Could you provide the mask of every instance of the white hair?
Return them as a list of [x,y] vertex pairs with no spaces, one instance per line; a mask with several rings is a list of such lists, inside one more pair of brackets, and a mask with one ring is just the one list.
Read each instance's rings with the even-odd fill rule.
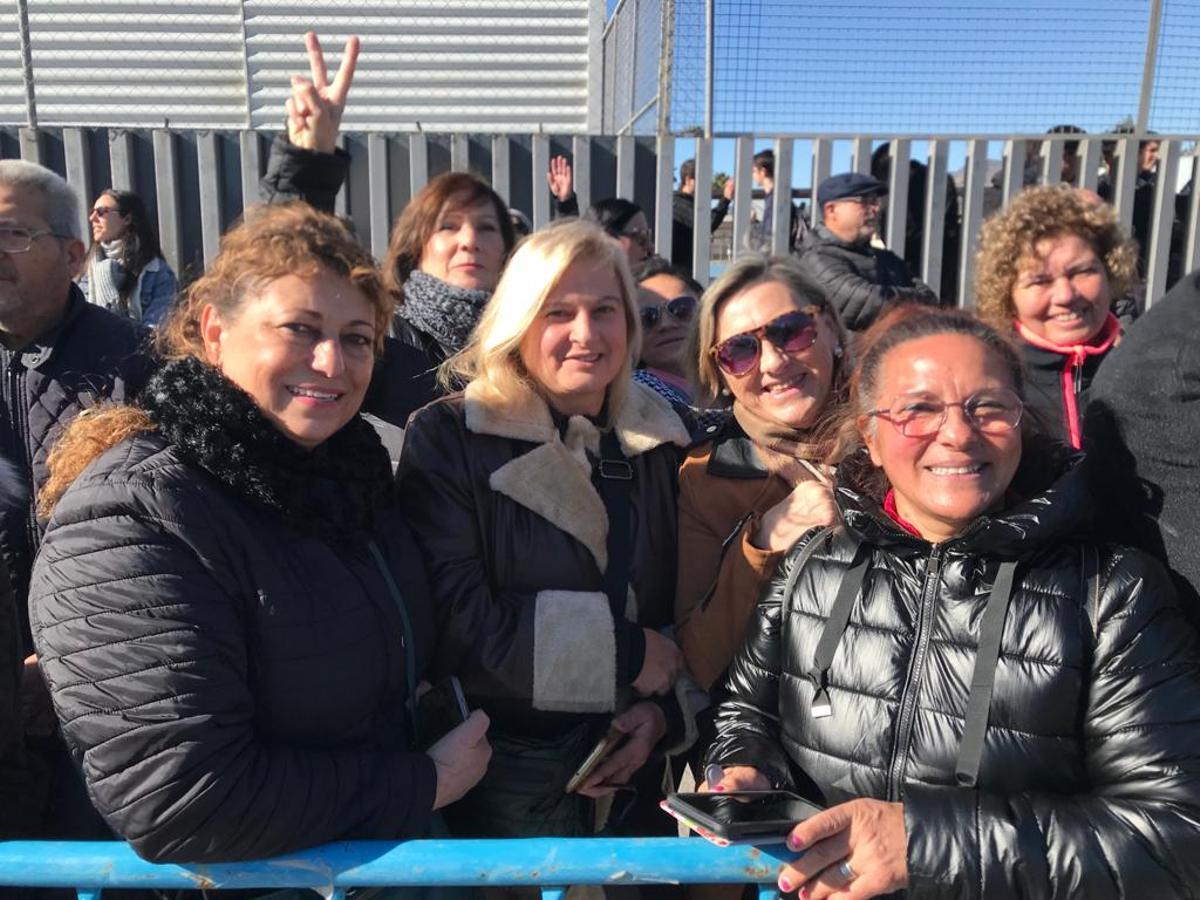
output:
[[0,160],[0,184],[10,187],[21,187],[36,191],[44,198],[45,207],[44,216],[48,226],[54,235],[75,240],[82,240],[79,196],[66,180],[48,168],[22,160]]

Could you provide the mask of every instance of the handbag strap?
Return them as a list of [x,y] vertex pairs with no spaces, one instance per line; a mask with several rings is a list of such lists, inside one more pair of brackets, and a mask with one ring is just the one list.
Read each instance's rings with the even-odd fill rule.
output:
[[965,717],[963,738],[960,744],[956,768],[956,781],[962,787],[974,787],[977,783],[990,711],[990,706],[1000,654],[1005,619],[1012,593],[1017,563],[1013,560],[1001,563],[981,619],[977,652]]
[[416,735],[416,686],[417,682],[416,663],[416,651],[411,620],[405,602],[386,561],[376,542],[372,539],[368,541],[368,548],[383,578],[389,593],[399,612],[402,622],[403,634],[400,642],[405,655],[409,715],[412,734]]
[[600,444],[601,455],[597,468],[599,492],[604,504],[608,520],[607,546],[608,564],[603,577],[604,591],[608,598],[614,619],[619,621],[625,618],[631,565],[630,498],[634,470],[623,453],[614,430],[602,434]]

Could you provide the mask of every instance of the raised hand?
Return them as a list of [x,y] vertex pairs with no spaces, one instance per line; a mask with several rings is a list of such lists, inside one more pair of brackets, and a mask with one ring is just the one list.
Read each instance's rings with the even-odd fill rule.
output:
[[358,37],[350,37],[345,44],[341,65],[331,84],[328,80],[328,74],[322,49],[317,35],[311,31],[306,33],[305,39],[310,68],[311,80],[292,75],[292,94],[286,101],[288,136],[290,142],[296,147],[323,153],[333,153],[347,98],[354,75],[360,48]]
[[549,169],[547,173],[547,181],[552,194],[561,202],[568,200],[573,194],[573,171],[570,163],[565,156],[560,155],[551,159]]

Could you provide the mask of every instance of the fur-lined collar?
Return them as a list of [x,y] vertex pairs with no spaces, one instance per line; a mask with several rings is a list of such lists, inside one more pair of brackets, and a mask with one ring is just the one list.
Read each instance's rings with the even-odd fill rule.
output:
[[[530,388],[503,405],[486,398],[474,381],[464,392],[465,427],[473,433],[535,443],[537,447],[514,458],[491,474],[488,486],[544,518],[588,548],[602,573],[606,570],[608,521],[605,506],[592,480],[592,459],[599,455],[600,429],[584,416],[570,416],[564,433],[560,433],[547,403]],[[668,402],[649,388],[633,383],[623,405],[618,409],[613,426],[624,454],[631,459],[668,443],[684,448],[690,444],[690,434]]]
[[[538,443],[546,443],[559,438],[559,432],[547,402],[531,389],[524,390],[506,403],[500,404],[485,396],[474,381],[464,390],[465,426],[472,432]],[[625,401],[617,412],[613,425],[623,452],[628,457],[635,457],[667,442],[686,448],[691,439],[685,425],[667,401],[652,390],[636,382],[631,382]],[[585,416],[571,416],[566,431],[582,434],[593,454],[598,453],[599,429]]]
[[235,492],[284,516],[295,527],[333,541],[344,540],[369,527],[376,511],[391,503],[394,491],[389,458],[374,429],[357,415],[344,427],[312,451],[293,442],[275,427],[248,395],[211,366],[191,357],[164,365],[143,390],[140,403],[165,438],[182,458],[206,470]]

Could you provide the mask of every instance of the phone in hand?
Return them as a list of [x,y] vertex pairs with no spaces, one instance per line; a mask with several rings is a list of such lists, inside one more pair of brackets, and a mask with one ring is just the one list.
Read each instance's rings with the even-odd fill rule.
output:
[[660,803],[660,807],[704,838],[720,847],[738,843],[767,844],[782,843],[796,824],[822,811],[821,807],[792,792],[791,791],[737,791],[718,793],[671,793]]
[[460,682],[454,675],[441,680],[418,698],[416,716],[417,745],[423,752],[468,718],[470,714]]
[[600,738],[568,782],[565,788],[565,793],[574,793],[585,782],[626,736],[619,732],[610,731]]

